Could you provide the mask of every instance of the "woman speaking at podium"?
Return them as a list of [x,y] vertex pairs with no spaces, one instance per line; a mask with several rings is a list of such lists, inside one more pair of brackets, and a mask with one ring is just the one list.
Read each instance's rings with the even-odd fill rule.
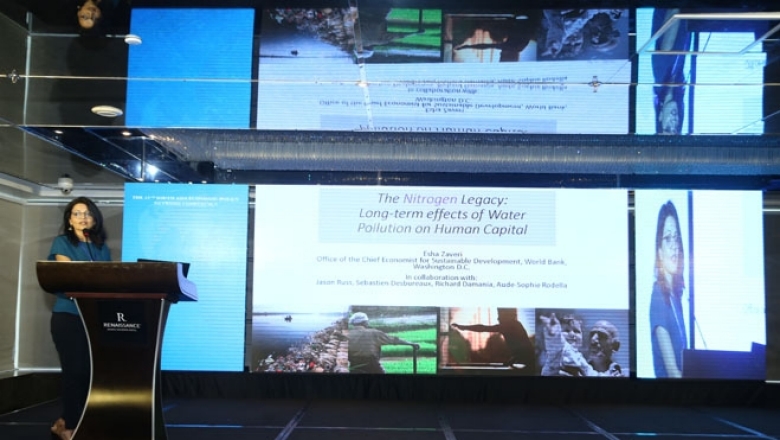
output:
[[[55,422],[51,429],[52,433],[63,440],[70,439],[83,411],[89,389],[90,377],[90,357],[86,334],[76,304],[61,292],[56,294],[56,298],[51,319],[51,334],[61,363],[62,401],[62,417]],[[80,197],[71,201],[65,208],[61,229],[62,233],[53,240],[48,259],[55,261],[111,261],[110,251],[105,243],[106,234],[103,228],[103,220],[101,212],[93,201],[85,197]]]

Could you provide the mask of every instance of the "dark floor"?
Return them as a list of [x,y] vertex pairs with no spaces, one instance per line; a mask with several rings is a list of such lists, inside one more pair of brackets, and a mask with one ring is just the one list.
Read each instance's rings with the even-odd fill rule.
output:
[[[399,439],[422,440],[478,440],[533,439],[537,440],[618,439],[748,439],[780,439],[780,411],[772,409],[705,407],[631,406],[544,406],[441,403],[414,403],[356,400],[352,401],[249,399],[171,399],[163,402],[169,440],[260,440]],[[49,424],[58,417],[59,401],[54,401],[0,415],[0,440],[49,439]]]

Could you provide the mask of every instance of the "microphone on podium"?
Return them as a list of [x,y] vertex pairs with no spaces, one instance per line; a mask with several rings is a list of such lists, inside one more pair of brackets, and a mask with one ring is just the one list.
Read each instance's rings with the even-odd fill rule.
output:
[[90,261],[95,261],[91,250],[91,246],[90,245],[91,241],[90,237],[91,231],[89,228],[85,228],[82,232],[84,236],[85,240],[85,245],[87,249],[89,256]]

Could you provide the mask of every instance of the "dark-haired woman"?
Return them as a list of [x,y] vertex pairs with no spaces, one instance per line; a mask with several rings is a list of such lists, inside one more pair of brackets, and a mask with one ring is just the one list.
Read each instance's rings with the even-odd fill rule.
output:
[[685,286],[684,279],[684,256],[678,214],[673,203],[669,200],[659,210],[655,244],[656,255],[655,262],[655,280],[651,297],[650,314],[651,336],[655,374],[657,378],[682,378],[682,353],[687,345],[684,316],[682,309],[682,297]]
[[[62,374],[62,417],[56,421],[52,427],[52,432],[64,440],[69,440],[82,414],[88,393],[90,378],[90,357],[86,334],[76,304],[62,293],[57,293],[51,320],[51,334],[60,359]],[[66,207],[63,218],[62,233],[54,239],[47,259],[57,261],[111,261],[110,249],[105,244],[106,236],[101,212],[93,201],[85,197],[80,197],[71,201]]]
[[[656,115],[656,134],[682,134],[685,109],[684,101],[687,84],[685,69],[686,55],[678,53],[676,54],[653,54],[651,61],[655,79],[654,94],[654,104]],[[656,41],[655,50],[661,52],[675,51],[680,52],[690,51],[690,37],[684,20],[678,20]],[[658,30],[680,10],[678,9],[656,9],[653,16],[653,33]]]

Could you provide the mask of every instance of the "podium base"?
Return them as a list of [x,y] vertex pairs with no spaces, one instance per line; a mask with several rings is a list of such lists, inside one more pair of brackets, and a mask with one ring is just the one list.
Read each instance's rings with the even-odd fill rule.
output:
[[155,299],[112,299],[79,297],[76,301],[86,328],[90,347],[92,372],[90,389],[82,418],[73,433],[73,440],[168,440],[163,416],[160,389],[160,355],[163,332],[170,304],[162,297]]

